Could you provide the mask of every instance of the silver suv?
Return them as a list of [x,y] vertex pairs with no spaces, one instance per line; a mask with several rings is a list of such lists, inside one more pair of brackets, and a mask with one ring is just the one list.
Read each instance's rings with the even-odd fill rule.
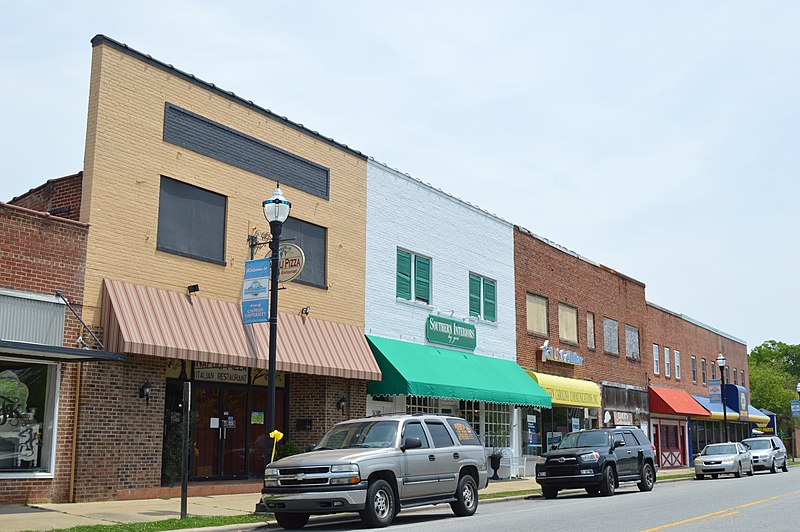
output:
[[781,439],[775,436],[765,436],[743,439],[742,443],[751,451],[753,467],[756,470],[765,469],[769,469],[771,473],[777,473],[779,466],[784,472],[788,472],[787,456],[786,449]]
[[428,415],[392,415],[351,420],[334,425],[310,452],[287,457],[266,465],[261,509],[274,513],[279,526],[289,529],[300,529],[307,523],[310,515],[357,511],[365,525],[372,527],[387,527],[401,508],[448,502],[456,515],[467,516],[474,514],[478,504],[478,490],[487,487],[488,480],[485,450],[470,426],[464,419],[450,416]]

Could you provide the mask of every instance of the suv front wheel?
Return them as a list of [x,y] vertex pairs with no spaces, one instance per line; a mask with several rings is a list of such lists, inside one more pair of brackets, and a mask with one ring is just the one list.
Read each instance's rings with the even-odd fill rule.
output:
[[309,513],[285,513],[281,512],[275,514],[276,521],[282,528],[294,530],[295,529],[301,529],[306,525],[309,520]]
[[603,496],[610,496],[614,495],[615,491],[616,484],[614,472],[611,466],[606,466],[603,471],[602,476],[602,480],[599,486],[600,492]]
[[393,490],[389,484],[385,480],[379,479],[370,484],[367,493],[366,506],[364,510],[360,512],[361,519],[367,526],[375,528],[388,526],[393,519],[396,513],[395,507],[396,503]]

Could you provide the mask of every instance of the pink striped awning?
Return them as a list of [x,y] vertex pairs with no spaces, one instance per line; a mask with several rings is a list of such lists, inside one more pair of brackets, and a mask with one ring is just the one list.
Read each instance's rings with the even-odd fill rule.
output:
[[[210,299],[112,280],[105,278],[102,315],[107,350],[204,362],[268,369],[269,323],[242,325],[240,306],[234,303]],[[381,373],[361,329],[357,326],[325,321],[299,315],[279,313],[276,369],[280,371],[366,380],[381,380]]]

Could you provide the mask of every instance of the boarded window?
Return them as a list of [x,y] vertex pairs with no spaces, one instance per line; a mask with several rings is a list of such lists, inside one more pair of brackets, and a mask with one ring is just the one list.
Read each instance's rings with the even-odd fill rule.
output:
[[528,293],[526,295],[526,310],[527,332],[544,336],[549,336],[548,321],[547,317],[548,311],[547,298]]
[[225,196],[163,176],[160,185],[158,220],[157,249],[163,251],[218,264],[224,264],[225,241],[226,201]]
[[619,342],[618,321],[608,318],[604,318],[604,350],[606,353],[618,355],[619,353]]
[[641,356],[640,354],[639,337],[639,328],[625,324],[626,357],[635,360],[640,360]]
[[566,341],[578,344],[577,321],[577,309],[568,305],[559,302],[558,308],[559,328],[559,335],[560,339]]
[[588,311],[586,315],[587,321],[587,345],[589,349],[593,350],[596,348],[595,339],[595,331],[594,314]]
[[326,228],[294,218],[288,218],[283,225],[281,237],[282,241],[287,240],[297,245],[303,250],[305,257],[305,265],[302,272],[295,280],[303,283],[326,288],[326,268],[327,234]]

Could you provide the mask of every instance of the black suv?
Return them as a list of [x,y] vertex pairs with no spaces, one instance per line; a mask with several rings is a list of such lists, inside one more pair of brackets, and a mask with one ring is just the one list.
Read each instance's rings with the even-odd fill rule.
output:
[[620,482],[636,481],[640,491],[651,491],[656,481],[655,449],[641,429],[634,427],[618,427],[612,428],[585,430],[568,433],[562,440],[556,449],[544,454],[545,461],[536,465],[536,480],[542,487],[543,496],[548,499],[555,498],[559,490],[570,488],[584,488],[591,496],[599,493],[605,496],[613,495]]

